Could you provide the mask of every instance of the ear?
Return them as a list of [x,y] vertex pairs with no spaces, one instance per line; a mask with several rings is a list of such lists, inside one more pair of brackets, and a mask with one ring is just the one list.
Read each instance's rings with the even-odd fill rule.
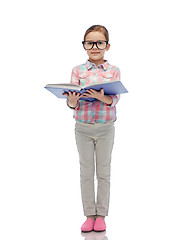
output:
[[106,51],[108,51],[110,47],[110,44],[108,42],[107,46]]

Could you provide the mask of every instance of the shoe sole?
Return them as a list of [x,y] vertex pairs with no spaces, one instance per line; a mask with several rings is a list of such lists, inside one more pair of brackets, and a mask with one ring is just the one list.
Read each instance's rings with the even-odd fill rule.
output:
[[94,231],[92,230],[88,231],[82,231],[80,232],[86,233]]
[[102,232],[106,231],[106,229],[104,230],[93,230],[96,232]]

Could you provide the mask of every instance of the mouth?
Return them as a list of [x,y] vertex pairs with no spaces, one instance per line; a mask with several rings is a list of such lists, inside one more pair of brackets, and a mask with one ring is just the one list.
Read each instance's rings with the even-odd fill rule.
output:
[[94,55],[101,53],[99,52],[91,52],[91,54],[96,54]]

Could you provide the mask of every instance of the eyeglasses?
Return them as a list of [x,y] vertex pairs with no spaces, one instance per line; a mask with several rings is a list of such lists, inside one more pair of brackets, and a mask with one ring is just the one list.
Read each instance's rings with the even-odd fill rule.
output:
[[85,50],[89,50],[93,48],[94,47],[94,43],[98,49],[102,50],[106,49],[108,42],[109,41],[99,41],[95,42],[91,41],[82,41],[83,46]]

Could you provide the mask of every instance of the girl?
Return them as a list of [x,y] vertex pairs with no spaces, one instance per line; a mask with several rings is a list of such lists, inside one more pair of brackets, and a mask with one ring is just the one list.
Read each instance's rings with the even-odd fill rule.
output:
[[[67,97],[67,105],[74,110],[74,117],[76,121],[75,130],[76,143],[79,154],[80,164],[80,175],[81,191],[84,214],[87,218],[81,228],[81,232],[100,231],[106,231],[105,216],[109,216],[108,215],[110,188],[110,174],[111,156],[114,140],[114,136],[115,130],[114,125],[114,121],[116,121],[116,105],[120,97],[119,95],[104,95],[104,90],[98,91],[91,89],[84,93],[82,97],[92,97],[96,100],[92,102],[80,100],[82,94],[74,92],[64,93]],[[107,30],[104,26],[98,25],[93,25],[85,32],[83,46],[89,57],[85,64],[78,65],[72,69],[71,83],[77,84],[83,87],[88,83],[108,81],[119,80],[120,78],[120,72],[118,68],[109,64],[107,60],[104,60],[104,53],[109,50],[110,46],[109,41],[109,35]],[[98,182],[97,193],[97,201],[95,201],[94,182],[95,164],[96,162],[96,174]]]

